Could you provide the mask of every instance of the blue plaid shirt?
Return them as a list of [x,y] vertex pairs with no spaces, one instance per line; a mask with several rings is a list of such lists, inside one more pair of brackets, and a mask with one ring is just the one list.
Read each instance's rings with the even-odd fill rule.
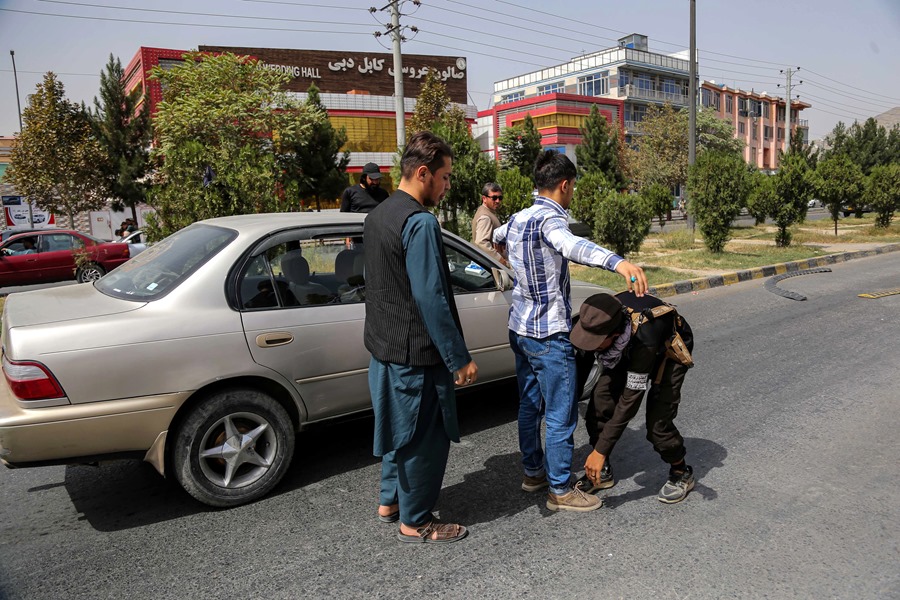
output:
[[508,325],[509,329],[520,335],[540,339],[562,332],[568,333],[571,329],[571,315],[569,261],[614,271],[623,258],[608,250],[571,233],[568,225],[567,212],[557,202],[539,195],[532,206],[516,214],[505,224],[495,230],[493,238],[494,243],[506,243],[509,260],[515,275]]

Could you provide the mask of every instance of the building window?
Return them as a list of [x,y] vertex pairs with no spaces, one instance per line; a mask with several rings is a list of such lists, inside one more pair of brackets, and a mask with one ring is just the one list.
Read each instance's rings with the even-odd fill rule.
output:
[[756,123],[752,123],[751,130],[751,139],[755,140],[758,139],[758,126]]
[[643,90],[649,91],[653,89],[653,83],[649,75],[645,74],[638,74],[635,79],[638,89]]
[[744,122],[739,122],[738,125],[738,133],[742,135],[746,135],[746,127]]
[[738,108],[739,116],[745,117],[748,116],[750,108],[749,107],[749,100],[746,98],[738,98]]
[[783,127],[779,127],[777,131],[777,138],[778,140],[782,140],[784,139],[785,131]]
[[663,90],[665,94],[670,95],[682,95],[682,88],[676,80],[672,79],[665,79],[663,83]]
[[784,121],[785,117],[785,107],[783,106],[777,106],[776,109],[776,119],[779,121]]
[[524,99],[524,91],[518,91],[512,93],[501,96],[499,104],[513,102]]
[[733,95],[725,95],[725,111],[728,115],[733,113]]
[[631,77],[629,71],[618,71],[618,86],[621,88],[631,83]]
[[[600,73],[578,78],[578,93],[587,96],[599,96],[609,94],[609,72],[605,71]],[[620,75],[620,85],[622,76]]]
[[767,141],[772,139],[772,129],[774,129],[770,126],[764,126],[764,140],[768,140]]
[[719,111],[720,103],[720,93],[715,91],[710,90],[703,88],[701,91],[701,105],[706,108],[714,108]]
[[770,114],[770,103],[768,102],[763,102],[762,105],[762,116],[767,119],[769,118]]
[[538,95],[541,95],[555,93],[559,93],[564,91],[564,82],[560,81],[554,83],[538,86]]

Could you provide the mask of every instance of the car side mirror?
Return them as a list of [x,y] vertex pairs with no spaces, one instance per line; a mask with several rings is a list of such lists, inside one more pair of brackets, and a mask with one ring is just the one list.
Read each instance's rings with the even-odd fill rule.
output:
[[502,292],[513,288],[513,282],[507,271],[493,266],[491,270],[493,278],[498,290]]

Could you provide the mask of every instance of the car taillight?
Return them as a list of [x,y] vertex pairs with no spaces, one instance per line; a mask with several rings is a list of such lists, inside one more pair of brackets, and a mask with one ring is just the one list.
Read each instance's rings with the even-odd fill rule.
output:
[[4,355],[2,363],[2,369],[13,394],[21,400],[38,400],[60,398],[65,396],[60,385],[46,367],[37,362],[25,361],[10,361]]

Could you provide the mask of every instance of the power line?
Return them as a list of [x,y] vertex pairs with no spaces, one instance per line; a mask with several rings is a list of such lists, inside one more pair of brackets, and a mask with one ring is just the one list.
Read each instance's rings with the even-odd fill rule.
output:
[[[834,108],[838,110],[853,109],[862,110],[867,110],[863,107],[839,103],[820,98],[811,94],[805,93],[801,96],[810,98],[822,103],[829,107]],[[858,114],[862,115],[862,113],[854,113]],[[865,115],[867,117],[871,115]]]
[[98,21],[175,26],[201,27],[228,29],[293,32],[308,33],[316,33],[350,35],[361,35],[370,36],[372,33],[365,32],[343,31],[330,31],[318,29],[306,29],[227,25],[222,25],[203,23],[168,22],[118,18],[60,14],[4,8],[0,8],[0,11],[23,14]]
[[351,10],[364,11],[368,12],[368,9],[359,7],[355,7],[328,5],[313,3],[293,2],[274,0],[235,0],[238,1],[251,3],[268,4],[293,6],[319,8],[325,8],[333,10]]
[[115,10],[171,14],[194,16],[199,16],[221,18],[235,18],[253,20],[308,23],[319,24],[337,24],[346,26],[369,27],[367,24],[345,23],[336,23],[332,20],[319,20],[297,19],[285,17],[267,17],[211,13],[158,9],[150,9],[118,6],[99,4],[75,2],[64,0],[37,0],[41,2],[54,4],[71,5],[82,7],[98,8]]
[[504,57],[493,54],[484,53],[468,49],[464,49],[452,46],[414,39],[409,41],[409,43],[416,42],[426,45],[439,47],[454,50],[468,54],[473,54],[506,61],[520,63],[532,66],[536,66],[542,68],[547,68],[547,66],[532,62],[509,58]]
[[[808,72],[814,75],[838,84],[856,91],[860,89],[858,86],[853,86],[828,77],[815,72],[809,69],[804,69]],[[894,102],[900,102],[900,99],[880,94],[873,92],[869,92],[870,95],[878,96],[890,100]]]
[[[55,75],[72,76],[79,76],[100,77],[100,73],[78,73],[60,72],[52,71]],[[34,71],[18,69],[17,70],[18,73],[37,74],[42,75],[46,74],[46,71]],[[10,69],[0,69],[0,72],[7,72],[11,73],[14,72]]]
[[875,101],[862,99],[858,96],[852,96],[839,92],[818,84],[807,79],[803,82],[832,94],[860,102],[864,104],[870,104],[874,106],[880,106],[883,110],[893,108],[894,106],[882,101]]

